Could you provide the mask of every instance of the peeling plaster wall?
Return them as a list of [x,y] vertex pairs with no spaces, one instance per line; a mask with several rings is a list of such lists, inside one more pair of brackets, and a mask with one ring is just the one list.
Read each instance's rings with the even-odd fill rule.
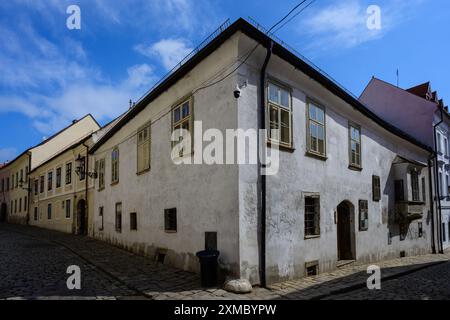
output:
[[[429,153],[392,134],[380,127],[301,72],[276,56],[272,56],[268,69],[268,77],[286,84],[293,90],[293,136],[294,150],[290,152],[280,151],[280,170],[276,176],[267,176],[267,283],[305,276],[305,263],[318,260],[320,273],[336,268],[337,258],[337,227],[335,223],[335,212],[342,201],[350,201],[355,211],[354,231],[357,263],[375,262],[384,259],[398,257],[403,250],[409,255],[428,253],[431,249],[428,204],[424,210],[423,225],[424,233],[422,238],[418,238],[418,221],[412,223],[406,239],[402,242],[395,227],[388,225],[388,216],[393,214],[394,198],[394,182],[392,178],[392,162],[397,155],[426,163]],[[257,170],[250,166],[241,166],[239,171],[241,248],[241,267],[243,274],[255,283],[258,278],[258,256],[256,252],[258,246],[256,194]],[[246,128],[257,128],[257,117],[259,77],[266,49],[260,48],[248,63],[239,70],[240,81],[248,80],[248,85],[239,101],[239,126]],[[326,125],[327,161],[306,156],[306,97],[314,98],[326,108]],[[304,193],[320,193],[320,237],[306,240],[304,234]],[[349,170],[348,127],[349,120],[362,126],[362,172]],[[359,232],[358,217],[359,200],[369,200],[369,231]],[[372,201],[372,175],[380,175],[382,199],[379,203]],[[243,39],[239,49],[242,54],[254,45],[253,41]],[[392,244],[388,245],[388,231],[393,233]],[[421,174],[427,178],[428,171],[424,169]],[[428,202],[428,183],[426,190]]]

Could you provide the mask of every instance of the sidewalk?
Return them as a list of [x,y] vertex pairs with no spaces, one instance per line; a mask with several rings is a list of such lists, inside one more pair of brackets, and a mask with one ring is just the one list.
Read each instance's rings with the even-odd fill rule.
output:
[[[331,295],[343,293],[356,289],[365,288],[368,275],[366,271],[368,265],[347,267],[313,277],[294,280],[272,285],[268,288],[255,288],[251,294],[239,295],[227,292],[219,288],[204,290],[200,285],[200,279],[198,275],[159,264],[146,257],[139,256],[97,240],[31,227],[12,225],[0,225],[2,229],[12,232],[17,232],[34,238],[39,241],[48,241],[64,247],[80,258],[136,293],[136,298],[165,300],[256,300],[289,299],[300,300],[321,299]],[[382,270],[382,279],[388,279],[407,274],[436,264],[445,262],[450,260],[450,254],[442,255],[430,255],[402,258],[376,263]]]

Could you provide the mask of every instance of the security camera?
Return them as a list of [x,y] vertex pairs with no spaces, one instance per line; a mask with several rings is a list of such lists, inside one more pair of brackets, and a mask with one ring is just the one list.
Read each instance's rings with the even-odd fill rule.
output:
[[240,85],[237,85],[235,90],[234,91],[234,96],[236,99],[240,98],[241,94],[241,90],[239,86]]

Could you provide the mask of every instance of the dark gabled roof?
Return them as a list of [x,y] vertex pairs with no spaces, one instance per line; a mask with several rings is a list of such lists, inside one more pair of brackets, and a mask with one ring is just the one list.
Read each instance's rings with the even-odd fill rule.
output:
[[420,97],[425,98],[426,98],[427,94],[429,94],[430,90],[430,82],[426,82],[426,83],[421,84],[411,88],[405,90]]
[[258,42],[267,49],[273,43],[272,53],[286,61],[322,85],[334,94],[385,129],[423,149],[432,152],[433,150],[413,137],[387,122],[379,117],[371,111],[363,104],[335,82],[318,70],[258,29],[244,19],[240,18],[232,24],[184,64],[168,77],[136,104],[134,108],[130,110],[91,148],[90,153],[93,153],[131,120],[139,114],[151,102],[182,78],[234,34],[239,31]]

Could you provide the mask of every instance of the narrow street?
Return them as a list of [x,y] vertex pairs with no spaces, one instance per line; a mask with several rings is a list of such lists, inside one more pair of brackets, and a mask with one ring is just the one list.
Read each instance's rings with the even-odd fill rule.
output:
[[[256,288],[249,295],[239,295],[227,292],[220,288],[202,289],[198,275],[156,263],[151,259],[136,255],[93,239],[75,236],[42,229],[15,225],[0,224],[0,299],[144,299],[167,300],[269,300],[352,299],[387,299],[391,300],[412,299],[450,299],[450,255],[430,255],[385,261],[378,264],[382,271],[381,291],[369,291],[365,286],[368,275],[366,271],[367,266],[350,266],[313,277],[289,281],[272,285],[268,289]],[[66,283],[68,277],[67,268],[72,265],[80,266],[81,272],[81,290],[68,290]]]

